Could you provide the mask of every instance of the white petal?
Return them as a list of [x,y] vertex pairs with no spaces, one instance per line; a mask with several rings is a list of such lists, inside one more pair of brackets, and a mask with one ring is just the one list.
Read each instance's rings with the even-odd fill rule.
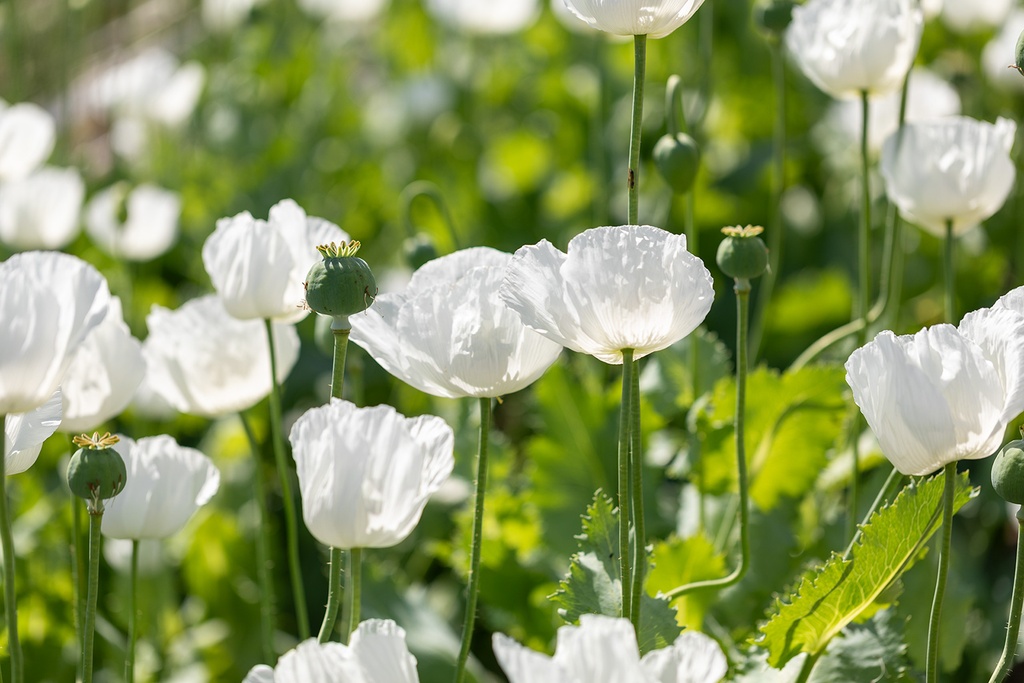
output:
[[587,614],[580,616],[580,626],[564,626],[558,629],[556,651],[553,659],[581,682],[596,683],[618,683],[622,681],[634,681],[638,683],[647,683],[653,680],[642,670],[634,629],[628,620],[597,615]]
[[371,619],[360,623],[350,640],[349,646],[369,680],[375,683],[419,683],[416,660],[408,651],[405,631],[392,620]]
[[46,166],[19,180],[0,184],[0,241],[19,249],[59,249],[65,247],[77,236],[79,229],[79,219],[85,191],[84,182],[76,169],[68,168],[64,169]]
[[493,635],[493,650],[499,664],[511,683],[581,683],[579,679],[572,675],[550,657],[522,646],[506,635],[498,633]]
[[281,657],[273,673],[273,678],[267,678],[265,670],[258,673],[265,677],[256,681],[271,680],[277,683],[374,683],[363,676],[358,665],[349,648],[338,643],[320,644],[311,639],[302,642],[298,646]]
[[27,413],[6,415],[4,427],[5,439],[3,449],[3,455],[5,459],[5,474],[9,476],[23,472],[33,465],[40,452],[42,443],[53,434],[61,423],[62,413],[62,397],[59,389],[41,406]]
[[442,21],[456,29],[469,33],[487,35],[509,34],[523,30],[535,21],[539,13],[538,0],[490,0],[485,3],[474,0],[427,0],[427,10]]
[[[180,197],[176,193],[148,184],[137,185],[125,198],[125,187],[121,184],[116,184],[98,193],[89,203],[86,209],[85,219],[86,231],[99,247],[114,256],[134,261],[147,261],[163,254],[173,245],[177,237],[181,205]],[[122,225],[118,218],[119,207],[123,201],[126,209],[126,220]]]
[[979,346],[985,356],[994,366],[1000,378],[1004,394],[1003,412],[998,429],[1000,436],[1005,427],[1024,411],[1024,311],[1017,311],[1000,306],[968,313],[961,322],[958,328],[962,335]]
[[728,663],[718,643],[704,634],[694,631],[686,631],[679,636],[671,646],[651,652],[644,656],[641,661],[644,671],[659,683],[719,683],[727,673]]
[[654,38],[664,37],[686,22],[701,6],[704,0],[564,0],[568,9],[594,28],[617,35],[648,35]]
[[53,116],[37,105],[30,103],[19,103],[0,111],[0,181],[18,180],[24,178],[46,161],[54,148],[56,137],[56,125]]
[[243,682],[244,683],[276,683],[274,671],[272,668],[266,665],[257,665],[250,670]]

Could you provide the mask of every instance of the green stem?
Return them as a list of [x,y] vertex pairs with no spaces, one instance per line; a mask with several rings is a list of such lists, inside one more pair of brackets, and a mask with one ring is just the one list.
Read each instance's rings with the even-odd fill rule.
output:
[[267,539],[270,532],[268,513],[266,489],[261,461],[259,443],[253,430],[244,414],[238,413],[252,452],[254,472],[254,488],[259,518],[256,533],[256,570],[259,587],[260,615],[260,638],[263,661],[275,661],[273,641],[276,619],[275,614],[276,595],[271,574],[271,561]]
[[862,133],[860,143],[862,186],[862,203],[858,237],[858,259],[859,277],[857,315],[864,323],[858,331],[858,345],[862,346],[866,341],[867,329],[867,318],[870,306],[870,245],[871,213],[870,170],[868,146],[870,105],[867,91],[862,91],[861,95]]
[[134,683],[135,648],[137,637],[137,591],[139,550],[140,540],[132,540],[132,550],[130,572],[128,613],[128,640],[125,667],[125,677],[126,683]]
[[423,180],[417,180],[406,186],[400,195],[400,204],[402,208],[402,216],[408,237],[414,237],[417,232],[412,220],[412,206],[416,199],[420,197],[429,198],[436,206],[448,230],[455,251],[461,249],[458,232],[446,201],[437,185],[429,181]]
[[622,382],[619,424],[617,499],[619,512],[619,563],[622,604],[622,617],[629,619],[632,613],[632,597],[629,531],[631,510],[629,484],[630,464],[629,460],[632,395],[634,366],[632,349],[623,349],[622,354]]
[[741,554],[738,566],[726,577],[695,582],[678,587],[665,594],[668,599],[672,600],[698,589],[727,587],[738,583],[748,571],[750,559],[749,522],[749,490],[747,466],[745,450],[745,411],[749,340],[748,335],[749,299],[751,288],[750,280],[736,278],[734,288],[737,300],[736,395],[736,413],[734,419],[734,430],[739,496],[739,510]]
[[639,166],[646,64],[646,53],[647,35],[635,35],[634,40],[634,74],[631,131],[629,150],[629,166],[627,182],[628,194],[628,224],[634,225],[638,223]]
[[455,679],[456,683],[461,683],[464,679],[472,642],[480,580],[479,572],[482,544],[482,532],[487,481],[488,451],[491,411],[491,398],[479,398],[480,423],[474,498],[474,516],[470,565],[468,573],[468,585],[466,610]]
[[346,558],[347,580],[345,590],[345,596],[343,610],[342,643],[347,644],[351,635],[358,625],[360,616],[361,596],[361,579],[362,549],[354,548],[348,551]]
[[1018,641],[1022,611],[1024,604],[1024,519],[1022,515],[1023,509],[1019,509],[1016,516],[1018,523],[1018,533],[1015,571],[1009,616],[1004,647],[995,670],[988,683],[999,683],[1003,681],[1013,667]]
[[88,591],[86,605],[84,635],[84,643],[82,651],[82,666],[84,683],[92,683],[93,677],[93,662],[95,627],[98,594],[99,574],[99,560],[101,548],[101,533],[102,509],[90,510]]
[[265,319],[265,323],[269,349],[272,380],[272,388],[268,398],[270,411],[270,429],[277,470],[281,485],[283,503],[285,515],[286,538],[290,581],[294,600],[297,624],[300,641],[310,638],[310,628],[304,588],[302,580],[299,552],[298,526],[290,476],[290,469],[287,462],[283,436],[281,429],[282,420],[279,389],[277,377],[277,365],[272,320]]
[[[72,587],[75,605],[75,616],[76,638],[79,648],[83,646],[84,630],[85,592],[82,582],[83,578],[86,574],[86,559],[82,540],[81,499],[71,493],[73,543],[71,548],[72,552]],[[81,680],[82,672],[79,667],[76,680]]]
[[881,506],[895,491],[902,484],[904,476],[894,466],[888,477],[879,491],[870,508],[863,518],[862,522],[856,529],[843,555],[844,560],[851,557],[854,546],[859,539],[862,533],[861,525],[862,525],[867,524],[872,516]]
[[[342,594],[341,575],[343,563],[343,550],[334,547],[330,548],[328,602],[324,617],[318,636],[318,641],[322,644],[329,641],[334,630]],[[344,384],[345,366],[350,329],[346,327],[335,328],[331,326],[334,337],[334,354],[332,371],[331,398],[342,398]]]
[[942,606],[948,574],[951,539],[956,471],[956,461],[946,465],[944,469],[945,482],[943,498],[943,514],[935,592],[930,614],[927,645],[926,683],[938,683],[940,625]]
[[634,360],[633,365],[630,398],[630,453],[632,488],[632,507],[635,547],[635,554],[633,564],[630,619],[636,633],[640,633],[642,596],[647,563],[646,550],[646,537],[644,516],[643,471],[643,460],[641,426],[641,414],[639,380],[639,360]]
[[[5,614],[8,636],[8,644],[11,662],[11,678],[14,683],[22,683],[24,675],[22,654],[18,634],[18,629],[15,576],[15,558],[8,497],[6,487],[5,458],[0,457],[0,482],[4,486],[0,496],[0,543],[3,555]],[[5,429],[6,415],[0,413],[0,456],[6,448],[6,433]]]
[[812,672],[816,664],[822,653],[821,651],[808,655],[803,664],[798,677],[794,683],[806,683],[809,679]]
[[953,232],[953,220],[949,219],[946,223],[946,231],[944,243],[944,267],[945,279],[944,308],[945,322],[955,324],[955,275],[954,254],[955,240]]

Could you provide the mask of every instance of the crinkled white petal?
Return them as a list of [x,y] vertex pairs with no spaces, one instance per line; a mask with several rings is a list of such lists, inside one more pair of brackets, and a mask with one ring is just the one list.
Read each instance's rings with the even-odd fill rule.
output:
[[534,23],[539,14],[539,0],[489,0],[485,3],[478,0],[427,0],[426,5],[427,9],[434,17],[457,30],[472,34],[495,35],[516,33],[527,28]]
[[273,669],[265,665],[258,665],[251,670],[242,683],[338,683],[342,681],[346,683],[377,683],[364,677],[349,648],[339,643],[330,643],[320,644],[314,638],[301,642],[295,649],[284,654]]
[[728,663],[725,656],[717,642],[702,633],[694,631],[684,631],[671,646],[650,652],[641,659],[641,665],[646,673],[657,683],[719,683],[727,673]]
[[383,683],[419,683],[416,659],[408,651],[405,631],[392,620],[371,619],[361,622],[350,638],[349,646],[364,672],[368,681]]
[[978,310],[967,314],[957,328],[962,335],[975,343],[994,366],[1002,384],[1004,396],[1003,412],[999,431],[1024,411],[1024,309],[1017,310],[997,304],[993,307]]
[[563,0],[569,10],[592,27],[616,35],[648,35],[653,38],[664,37],[688,21],[701,6],[705,0]]
[[61,424],[62,410],[61,390],[57,390],[46,403],[28,413],[7,415],[4,424],[4,437],[3,454],[5,461],[5,472],[7,476],[24,472],[34,464],[40,452],[42,443],[54,433]]
[[[176,193],[148,184],[137,185],[126,197],[123,184],[116,184],[99,192],[88,204],[85,211],[85,230],[97,245],[111,255],[133,261],[146,261],[160,256],[173,246],[178,234],[178,223],[181,211],[181,199]],[[126,219],[123,223],[118,219],[119,207],[125,203]]]
[[330,404],[307,411],[293,425],[290,436],[301,492],[303,517],[311,534],[323,544],[338,548],[390,547],[404,540],[416,525],[430,495],[441,487],[454,468],[453,435],[450,427],[440,418],[429,416],[406,418],[389,406],[360,408],[339,399],[332,399]]
[[564,626],[558,629],[554,660],[581,682],[612,683],[623,681],[635,681],[639,683],[649,683],[652,679],[642,670],[635,633],[632,624],[626,619],[608,617],[600,615],[585,614],[580,617],[579,626]]
[[68,245],[79,233],[79,219],[85,191],[84,183],[78,171],[73,168],[59,168],[46,166],[23,178],[0,185],[0,241],[17,249],[59,249]]
[[[217,296],[211,295],[189,301],[174,311],[155,305],[147,318],[149,335],[142,345],[150,376],[147,382],[169,403],[181,412],[208,417],[214,417],[247,409],[267,396],[271,390],[270,356],[265,323],[259,320],[240,320],[229,315]],[[292,326],[275,323],[273,327],[277,354],[278,382],[284,382],[298,358],[299,344],[298,334]]]
[[496,633],[493,637],[493,648],[496,659],[511,683],[581,683],[581,681],[556,662],[552,658],[524,646],[504,634]]
[[599,227],[580,234],[571,241],[566,255],[546,241],[519,249],[506,271],[500,290],[502,301],[520,316],[524,324],[555,342],[612,364],[621,364],[623,349],[634,349],[634,359],[661,350],[689,334],[703,321],[710,309],[714,294],[711,276],[701,260],[687,251],[685,238],[650,226]]
[[56,124],[52,115],[41,107],[32,103],[20,103],[0,109],[0,181],[6,182],[25,178],[47,160],[52,152],[56,139]]
[[954,232],[960,234],[988,218],[1001,208],[1014,185],[1015,167],[1010,157],[1017,124],[1002,117],[993,124],[961,116],[936,121],[911,123],[887,139],[882,148],[881,168],[888,196],[908,219],[937,236],[945,237],[947,221],[952,221]]

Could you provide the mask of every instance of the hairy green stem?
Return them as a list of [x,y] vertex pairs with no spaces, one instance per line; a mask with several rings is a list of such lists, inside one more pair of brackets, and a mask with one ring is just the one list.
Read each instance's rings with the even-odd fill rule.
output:
[[647,35],[635,35],[634,40],[634,76],[630,143],[629,148],[629,164],[627,181],[628,195],[628,224],[633,225],[638,224],[639,168],[646,64],[646,53]]
[[89,541],[89,560],[88,583],[84,630],[84,642],[81,656],[84,683],[92,683],[93,677],[93,664],[95,625],[98,596],[99,576],[99,561],[101,549],[101,526],[103,510],[99,508],[98,510],[90,510]]
[[480,423],[474,498],[474,515],[470,564],[468,575],[468,585],[466,610],[455,679],[456,683],[460,683],[464,680],[472,642],[480,580],[479,572],[482,544],[482,532],[487,480],[488,450],[491,415],[491,398],[479,398]]
[[862,533],[861,526],[868,523],[872,516],[899,487],[902,484],[904,477],[894,466],[893,468],[874,500],[870,508],[864,516],[861,525],[858,525],[843,555],[843,559],[849,559],[856,543],[859,539]]
[[619,513],[619,563],[622,603],[622,617],[629,619],[632,613],[632,575],[631,570],[629,533],[631,510],[629,485],[630,475],[629,453],[631,445],[630,435],[633,376],[635,369],[633,359],[634,353],[633,349],[623,349],[622,354],[622,381],[619,423],[617,497]]
[[1018,532],[1014,579],[1005,642],[999,661],[988,683],[999,683],[1003,681],[1013,667],[1018,641],[1022,611],[1024,604],[1024,517],[1022,513],[1024,509],[1019,509],[1016,515],[1018,526]]
[[751,288],[750,280],[736,278],[734,288],[737,300],[736,393],[736,413],[734,419],[734,434],[737,459],[737,469],[739,497],[740,545],[741,553],[738,566],[728,575],[717,579],[700,581],[684,585],[670,591],[665,594],[668,599],[673,600],[692,591],[705,588],[721,588],[730,586],[739,582],[747,572],[750,560],[749,521],[749,490],[747,466],[745,450],[745,421],[746,381],[748,369],[748,334],[749,300]]
[[286,540],[290,579],[295,607],[297,625],[300,641],[310,638],[310,627],[304,587],[302,579],[299,552],[298,525],[290,474],[281,427],[282,421],[279,386],[277,376],[277,364],[272,320],[264,319],[269,349],[272,380],[272,388],[268,398],[270,410],[270,430],[275,460],[282,491],[282,497],[285,516]]
[[126,683],[134,683],[135,652],[137,637],[137,596],[139,549],[140,541],[133,538],[129,580],[128,625],[128,639],[125,663],[125,677]]
[[346,555],[347,578],[345,588],[345,596],[343,610],[341,643],[348,644],[351,635],[358,625],[360,617],[361,601],[361,581],[362,549],[352,548]]
[[935,589],[929,621],[926,664],[926,683],[938,683],[939,652],[941,612],[948,574],[956,474],[956,462],[946,464],[944,471],[945,483],[943,497],[943,512],[941,534],[939,545],[938,565]]
[[944,322],[955,324],[956,311],[955,306],[955,272],[954,255],[955,239],[953,231],[953,219],[947,219],[944,246],[944,272],[945,276],[944,299]]
[[[11,678],[14,683],[22,683],[24,677],[22,653],[18,635],[17,604],[15,577],[15,558],[8,497],[6,487],[5,458],[0,457],[0,482],[3,486],[0,496],[0,542],[3,554],[5,614],[8,636],[8,645],[11,663]],[[5,450],[6,433],[5,429],[6,415],[0,413],[0,455]]]
[[269,552],[268,536],[270,535],[270,524],[268,514],[266,487],[260,455],[260,445],[248,420],[242,412],[238,414],[253,456],[254,478],[254,488],[257,506],[258,521],[255,542],[257,579],[259,588],[260,624],[259,630],[261,650],[264,661],[275,661],[275,651],[273,643],[276,617],[276,596],[271,572],[272,562]]
[[646,547],[646,537],[644,516],[643,471],[643,459],[641,425],[641,414],[639,380],[639,360],[634,360],[633,365],[630,398],[630,453],[632,488],[632,507],[635,547],[635,555],[633,563],[631,606],[630,619],[636,633],[640,633],[642,599],[645,574],[647,566]]

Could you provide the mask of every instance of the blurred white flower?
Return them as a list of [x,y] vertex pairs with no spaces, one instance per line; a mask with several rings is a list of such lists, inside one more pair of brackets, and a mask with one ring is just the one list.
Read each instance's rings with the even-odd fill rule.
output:
[[[181,210],[181,200],[178,194],[150,184],[140,184],[129,192],[123,184],[115,184],[99,192],[88,204],[85,211],[85,230],[96,244],[108,254],[131,261],[148,261],[165,253],[176,241]],[[119,214],[123,207],[126,215],[125,220],[121,221]]]
[[406,538],[415,527],[430,496],[438,490],[451,473],[454,466],[452,430],[442,418],[426,415],[408,419],[386,405],[360,409],[346,401],[332,397],[330,404],[308,410],[294,424],[289,435],[299,481],[304,521],[311,534],[320,542],[334,548],[377,548],[394,546]]
[[583,33],[592,32],[597,30],[572,11],[566,4],[565,0],[551,0],[550,5],[552,12],[557,20],[564,26],[571,31],[578,33]]
[[362,683],[418,683],[416,660],[408,651],[405,631],[391,620],[372,619],[360,623],[347,646],[337,643],[318,644],[314,639],[306,640],[280,658],[275,668],[260,664],[251,670],[242,683],[337,683],[341,682]]
[[634,349],[634,360],[665,348],[692,332],[708,315],[714,295],[711,276],[701,260],[686,250],[686,238],[649,226],[621,226],[590,229],[570,240],[567,255],[546,241],[519,249],[510,263],[500,289],[501,300],[521,317],[523,323],[555,342],[573,350],[594,356],[609,364],[622,364],[622,350]]
[[648,35],[653,38],[660,38],[666,36],[688,21],[702,5],[705,0],[563,0],[570,11],[591,27],[616,35]]
[[881,167],[887,194],[908,220],[941,237],[945,236],[947,221],[952,220],[954,232],[960,234],[988,218],[1001,208],[1012,189],[1015,177],[1015,167],[1009,156],[1015,138],[1016,123],[1000,117],[994,124],[960,116],[935,121],[910,123],[899,133],[892,134],[883,145]]
[[1024,30],[1024,10],[1016,9],[1001,23],[999,33],[987,43],[982,51],[981,60],[982,67],[989,82],[1001,88],[1012,90],[1019,90],[1024,89],[1024,79],[1018,71],[1007,67],[1015,61],[1016,44],[1019,36]]
[[427,0],[426,7],[429,13],[442,22],[457,30],[473,34],[493,35],[514,33],[524,30],[533,24],[539,15],[539,0],[489,0],[485,3],[478,0]]
[[388,4],[388,0],[298,0],[299,7],[312,16],[316,18],[342,22],[364,22],[372,20],[379,16]]
[[[147,318],[149,335],[143,344],[143,354],[147,363],[149,385],[180,412],[209,417],[214,417],[247,409],[269,395],[271,388],[269,348],[265,326],[258,320],[239,320],[229,315],[218,297],[209,295],[189,301],[174,311],[155,305]],[[274,333],[279,383],[285,380],[298,358],[299,344],[298,334],[291,325],[274,324]]]
[[62,403],[61,393],[58,389],[44,404],[28,412],[20,414],[8,414],[3,425],[5,438],[3,448],[5,475],[9,476],[23,472],[32,466],[38,458],[43,442],[55,432],[61,423]]
[[56,126],[53,116],[39,106],[32,103],[20,103],[9,106],[0,99],[0,182],[21,179],[28,175],[48,159],[54,147],[56,138]]
[[999,26],[1003,23],[1014,4],[1014,0],[942,0],[941,18],[945,24],[956,31],[965,32]]
[[882,94],[899,88],[917,53],[923,27],[923,16],[916,0],[810,0],[806,4],[794,6],[792,22],[786,31],[786,46],[804,74],[820,89],[836,98],[859,97],[861,92]]
[[203,263],[225,307],[232,316],[241,319],[275,319],[292,323],[303,318],[309,313],[300,306],[305,296],[303,284],[311,266],[322,258],[315,246],[333,242],[337,243],[349,241],[348,235],[337,226],[321,218],[310,217],[292,200],[286,198],[270,209],[268,221],[253,218],[249,212],[218,220],[216,230],[207,238],[202,251]]
[[197,61],[182,65],[174,55],[164,48],[152,47],[105,67],[102,71],[85,75],[75,85],[75,94],[80,100],[85,111],[92,114],[138,118],[173,126],[184,122],[192,114],[205,82],[205,70]]
[[366,350],[386,370],[403,381],[429,394],[450,398],[467,397],[495,397],[515,392],[532,383],[558,358],[561,346],[524,327],[518,316],[504,306],[497,295],[512,255],[485,247],[464,250],[430,261],[416,271],[405,290],[399,293],[378,295],[371,308],[350,318],[352,325],[351,340]]
[[248,18],[254,7],[264,4],[267,0],[202,0],[201,12],[204,26],[210,31],[216,33],[227,33],[241,26]]
[[943,0],[919,0],[922,11],[925,19],[928,20],[938,16],[941,12],[943,3]]
[[651,652],[640,658],[634,629],[628,620],[599,615],[583,614],[579,626],[563,626],[558,629],[555,653],[552,658],[523,646],[503,634],[495,634],[493,638],[494,654],[511,683],[692,683],[719,683],[727,672],[727,661],[719,645],[702,633],[686,631],[669,647]]
[[198,450],[181,446],[170,436],[162,435],[135,440],[122,436],[120,442],[113,447],[124,458],[127,474],[126,486],[117,497],[107,505],[102,522],[102,533],[107,537],[134,540],[166,538],[180,531],[199,508],[210,500],[219,488],[220,473],[209,458]]
[[30,411],[47,402],[59,386],[74,352],[93,328],[100,324],[107,312],[110,296],[107,283],[97,270],[77,257],[55,252],[25,252],[11,257],[0,265],[0,363],[0,414],[22,413]]
[[101,323],[89,333],[74,354],[61,385],[64,403],[64,413],[60,431],[67,433],[77,433],[91,431],[109,419],[121,413],[130,402],[145,374],[145,363],[140,342],[133,337],[123,318],[120,299],[112,296],[107,314]]
[[983,459],[1000,448],[1006,426],[1024,410],[1024,316],[1001,303],[966,315],[958,328],[945,324],[927,328],[914,335],[898,336],[885,330],[871,342],[854,352],[846,363],[846,380],[853,390],[854,399],[879,442],[883,453],[900,472],[909,475],[926,475],[948,463],[964,459]]
[[59,168],[46,166],[21,179],[0,184],[0,241],[16,249],[60,249],[69,244],[78,234],[80,213],[85,192],[84,182],[75,168]]

